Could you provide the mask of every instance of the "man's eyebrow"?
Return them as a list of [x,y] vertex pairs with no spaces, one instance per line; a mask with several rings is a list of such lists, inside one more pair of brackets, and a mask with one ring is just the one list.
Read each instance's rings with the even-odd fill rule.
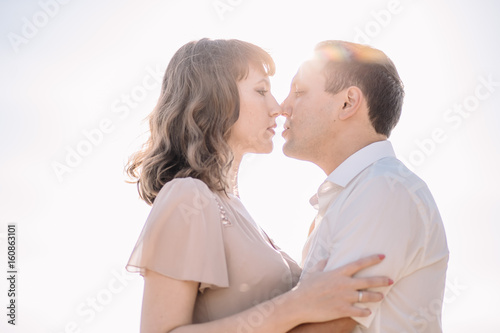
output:
[[304,73],[304,68],[302,67],[301,66],[294,77],[293,76],[292,84],[296,84],[301,82],[301,79]]
[[293,78],[291,84],[291,86],[296,85],[294,84],[300,83],[300,73],[297,73]]

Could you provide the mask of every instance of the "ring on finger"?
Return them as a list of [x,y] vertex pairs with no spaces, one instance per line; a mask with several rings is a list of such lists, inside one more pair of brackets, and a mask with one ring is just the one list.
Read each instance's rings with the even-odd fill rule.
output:
[[362,301],[363,293],[362,291],[358,291],[358,303],[361,303]]

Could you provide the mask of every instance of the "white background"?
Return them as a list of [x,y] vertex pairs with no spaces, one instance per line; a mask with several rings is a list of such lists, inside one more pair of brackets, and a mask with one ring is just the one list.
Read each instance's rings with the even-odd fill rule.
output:
[[[7,326],[7,280],[0,278],[0,332],[138,332],[143,278],[123,271],[150,208],[139,199],[134,185],[126,184],[122,170],[128,156],[141,145],[148,125],[143,121],[156,102],[161,88],[150,73],[157,71],[161,75],[174,52],[186,42],[201,38],[236,38],[255,43],[272,53],[277,65],[277,73],[272,79],[272,92],[280,103],[287,95],[291,79],[301,62],[310,56],[315,43],[329,38],[365,42],[386,52],[394,60],[407,90],[402,119],[391,137],[397,154],[428,183],[440,208],[446,229],[451,253],[443,318],[444,332],[499,332],[498,314],[499,234],[498,189],[500,104],[500,43],[498,39],[500,6],[497,1],[432,1],[428,0],[300,1],[229,0],[161,1],[75,0],[7,1],[0,3],[0,91],[0,265],[6,273],[6,232],[8,223],[17,223],[18,244],[17,327]],[[272,155],[245,157],[240,173],[240,194],[249,211],[279,245],[298,260],[314,212],[307,201],[326,176],[312,164],[285,158],[281,151],[282,139],[278,132]],[[98,128],[103,120],[109,122],[108,134],[95,135],[93,144],[84,135]],[[67,166],[68,151],[79,149],[87,155]],[[442,133],[440,142],[429,143],[436,128]],[[481,80],[495,81],[488,91]],[[67,165],[58,175],[53,166]],[[226,11],[216,10],[216,5],[226,6]],[[133,101],[126,107],[127,94]],[[463,115],[454,112],[461,106]]]

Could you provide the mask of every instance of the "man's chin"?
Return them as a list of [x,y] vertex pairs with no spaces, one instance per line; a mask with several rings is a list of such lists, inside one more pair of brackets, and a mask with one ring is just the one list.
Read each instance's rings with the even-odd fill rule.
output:
[[297,158],[297,157],[291,144],[290,145],[290,141],[285,141],[284,145],[282,146],[282,150],[285,156],[292,158]]
[[299,160],[313,162],[307,157],[309,156],[305,151],[301,151],[297,149],[294,149],[293,145],[289,144],[292,142],[288,141],[286,142],[285,142],[282,148],[284,155],[290,158],[296,159]]

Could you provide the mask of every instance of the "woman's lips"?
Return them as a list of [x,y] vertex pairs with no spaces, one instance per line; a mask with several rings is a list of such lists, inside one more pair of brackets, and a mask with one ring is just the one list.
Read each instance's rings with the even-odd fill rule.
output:
[[275,130],[274,130],[277,126],[277,125],[275,122],[273,125],[267,128],[267,131],[270,131],[273,135],[274,137],[275,133]]

